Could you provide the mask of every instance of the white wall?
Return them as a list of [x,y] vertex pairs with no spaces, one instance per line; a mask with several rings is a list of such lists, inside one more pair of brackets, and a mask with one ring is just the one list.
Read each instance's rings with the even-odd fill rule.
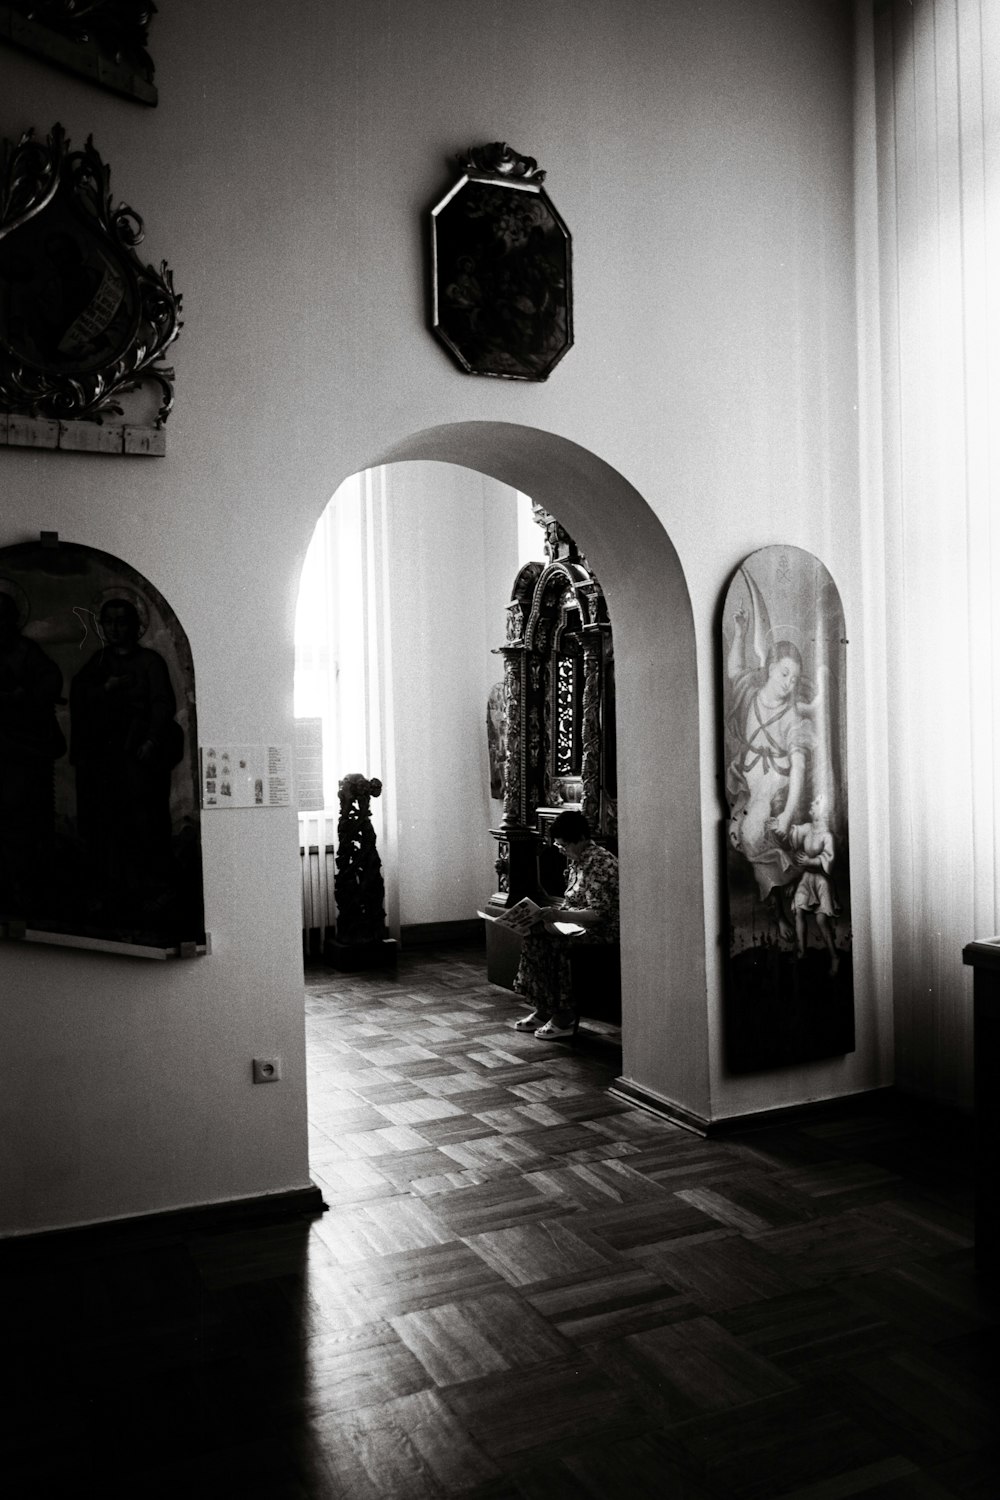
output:
[[516,492],[476,472],[441,463],[416,462],[391,465],[383,471],[388,508],[389,583],[386,605],[391,617],[394,739],[398,830],[396,851],[401,925],[468,920],[495,887],[496,842],[488,835],[492,819],[486,734],[486,702],[490,686],[502,676],[502,662],[490,652],[504,640],[505,610],[517,570]]
[[1000,307],[995,290],[1000,246],[1000,7],[955,0],[898,1],[878,9],[868,62],[874,64],[870,132],[877,145],[879,258],[872,268],[872,304],[865,325],[865,350],[878,373],[884,413],[882,462],[865,477],[866,542],[877,526],[884,536],[885,655],[879,685],[890,729],[891,789],[884,807],[889,859],[898,1081],[910,1090],[967,1107],[973,1100],[972,971],[961,964],[964,944],[996,934],[1000,923],[1000,492],[996,450],[1000,419]]
[[[293,614],[299,569],[316,518],[339,483],[417,433],[450,423],[516,423],[590,450],[633,487],[672,541],[687,581],[697,654],[678,705],[690,766],[659,765],[642,835],[671,873],[660,891],[644,892],[635,868],[636,936],[629,970],[638,1080],[702,1111],[723,1114],[865,1086],[886,1077],[874,1040],[879,1001],[866,979],[858,986],[859,1052],[842,1062],[741,1081],[723,1076],[715,1035],[722,984],[717,869],[716,608],[730,570],[747,552],[778,539],[817,552],[840,585],[850,631],[860,631],[853,264],[850,8],[834,0],[743,0],[739,3],[501,0],[473,9],[457,0],[408,5],[212,6],[179,0],[156,15],[152,35],[161,105],[146,111],[12,52],[0,52],[0,133],[61,121],[77,143],[91,133],[112,167],[112,191],[146,216],[149,258],[169,260],[184,298],[185,327],[175,353],[179,390],[163,461],[130,461],[64,454],[0,451],[5,544],[47,529],[124,557],[163,590],[188,633],[195,660],[201,735],[248,742],[291,739]],[[307,1181],[295,814],[245,812],[205,821],[206,906],[214,957],[170,970],[67,954],[3,952],[0,1050],[18,1061],[0,1096],[0,1141],[18,1143],[0,1178],[0,1230],[9,1232],[298,1187]],[[501,137],[538,158],[574,238],[576,344],[544,386],[474,379],[459,373],[426,330],[426,210],[452,183],[455,151]],[[599,531],[607,558],[578,537],[610,595],[628,596],[628,540],[609,514]],[[860,669],[850,684],[852,809],[865,807],[864,682]],[[865,865],[851,872],[860,968],[879,934],[865,920],[870,891]],[[264,1047],[287,1059],[283,1085],[254,1089],[248,1060]],[[635,651],[661,662],[672,646],[636,628]],[[636,679],[638,720],[652,723]]]

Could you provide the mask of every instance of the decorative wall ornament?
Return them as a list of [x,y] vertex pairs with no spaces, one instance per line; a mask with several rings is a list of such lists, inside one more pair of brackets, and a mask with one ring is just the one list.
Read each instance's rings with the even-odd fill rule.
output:
[[727,1064],[736,1072],[793,1064],[853,1051],[854,1035],[846,734],[846,640],[840,594],[823,563],[794,546],[769,546],[746,557],[730,583],[723,611],[723,683],[729,942],[725,1028]]
[[0,181],[0,409],[37,418],[102,420],[106,415],[124,415],[121,397],[149,383],[157,395],[156,427],[163,425],[173,404],[173,369],[158,363],[180,331],[180,299],[165,261],[157,269],[140,261],[135,249],[144,239],[143,220],[124,203],[114,206],[109,191],[110,171],[89,139],[82,150],[71,151],[63,128],[56,123],[44,144],[27,131],[16,144],[5,143]]
[[470,148],[463,156],[459,155],[457,159],[466,173],[490,178],[497,177],[509,180],[531,180],[541,185],[547,173],[540,169],[535,158],[521,156],[506,143],[496,142],[476,148]]
[[555,517],[541,506],[539,502],[531,500],[532,520],[543,532],[545,557],[549,561],[562,557],[572,561],[580,561],[580,555],[575,543]]
[[205,952],[194,676],[190,647],[180,623],[160,592],[131,566],[103,552],[44,533],[40,541],[0,548],[0,933],[9,939],[108,949],[160,958]]
[[554,758],[554,771],[556,776],[573,774],[574,768],[579,762],[579,715],[575,712],[579,696],[578,679],[579,661],[577,657],[565,656],[557,659],[554,667],[553,716]]
[[498,879],[498,891],[505,894],[509,888],[510,851],[509,842],[506,838],[501,837],[498,841],[498,855],[494,866]]
[[149,0],[8,0],[0,6],[0,39],[82,76],[110,90],[149,105],[157,105],[157,91],[153,81],[155,67],[147,49],[149,25],[158,8]]
[[431,212],[433,279],[432,329],[466,373],[518,380],[544,381],[572,344],[571,241],[568,229],[542,186],[545,176],[533,158],[520,156],[504,142],[474,148],[458,158],[463,175]]
[[601,781],[603,740],[601,714],[602,639],[600,634],[584,635],[583,649],[584,681],[583,685],[580,766],[583,810],[589,821],[601,817]]

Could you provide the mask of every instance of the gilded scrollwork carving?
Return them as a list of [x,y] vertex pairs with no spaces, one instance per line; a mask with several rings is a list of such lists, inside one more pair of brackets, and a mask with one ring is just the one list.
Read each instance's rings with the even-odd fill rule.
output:
[[61,144],[63,139],[61,128],[57,126],[48,142],[39,142],[29,130],[20,139],[17,149],[7,152],[0,187],[0,234],[9,234],[50,203],[59,186],[59,174],[62,158]]
[[539,184],[544,181],[546,173],[539,166],[534,158],[520,155],[504,142],[494,142],[479,147],[471,148],[456,158],[462,170],[471,174],[496,176],[504,179],[529,180]]
[[599,638],[588,637],[584,641],[581,775],[583,786],[582,811],[593,827],[599,825],[601,792],[601,742]]
[[575,657],[561,655],[555,661],[552,701],[552,727],[554,735],[554,770],[557,775],[572,774],[576,739],[577,674]]
[[532,512],[535,523],[542,529],[544,536],[544,549],[548,562],[562,560],[572,562],[580,562],[580,555],[574,540],[553,515],[536,502],[532,500]]
[[506,615],[506,640],[508,644],[514,644],[522,640],[524,620],[519,604],[515,601],[508,605]]
[[506,640],[508,644],[517,644],[523,640],[537,581],[543,570],[543,565],[538,562],[528,562],[519,572],[512,595],[506,611]]
[[541,726],[541,715],[537,704],[533,704],[528,714],[528,729],[527,748],[529,765],[533,771],[537,767],[540,757],[542,739]]
[[603,602],[603,596],[597,583],[582,587],[579,592],[581,598],[585,604],[587,612],[587,623],[593,625],[598,623]]
[[498,856],[494,866],[498,879],[498,891],[505,893],[509,890],[510,848],[508,840],[500,838],[498,842]]
[[174,371],[160,362],[179,332],[181,301],[165,261],[158,268],[142,262],[136,252],[144,237],[143,219],[125,203],[115,204],[110,194],[110,171],[89,138],[82,150],[72,150],[63,128],[57,124],[43,143],[29,131],[5,149],[0,185],[0,408],[34,417],[96,420],[124,413],[120,398],[149,382],[157,394],[156,426],[161,426],[172,408]]
[[521,711],[520,655],[509,651],[505,655],[505,694],[507,710],[507,750],[504,769],[504,824],[520,822],[522,778]]

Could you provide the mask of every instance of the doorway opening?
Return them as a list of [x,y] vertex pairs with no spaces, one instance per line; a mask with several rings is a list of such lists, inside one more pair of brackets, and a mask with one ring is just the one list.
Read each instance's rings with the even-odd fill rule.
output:
[[[622,865],[622,937],[623,1078],[640,1094],[701,1116],[709,1112],[708,1029],[703,869],[704,842],[715,834],[703,829],[697,678],[693,621],[688,591],[675,549],[658,517],[623,475],[588,450],[552,433],[508,423],[473,422],[427,428],[369,456],[363,473],[377,476],[407,462],[442,465],[462,471],[462,484],[494,481],[531,498],[560,521],[586,555],[601,581],[615,629],[619,843]],[[455,597],[472,588],[482,600],[484,641],[496,645],[496,607],[487,607],[473,562],[484,543],[484,519],[476,530],[465,512],[446,534],[435,540],[436,569],[422,580],[425,613],[402,643],[416,663],[443,649],[468,655],[455,615]],[[397,763],[379,805],[382,839],[407,838],[417,854],[416,914],[441,879],[451,881],[448,850],[435,849],[432,864],[423,819],[416,813],[400,817],[407,768]],[[384,727],[397,706],[386,699],[379,673],[401,643],[390,619],[380,668],[368,659],[369,690]],[[364,555],[365,574],[380,577],[386,590],[397,591],[401,580],[389,571],[384,532],[376,525]],[[474,891],[463,891],[466,908],[481,899],[492,865],[487,819],[476,824],[484,850]],[[417,701],[418,721],[430,736],[456,727],[426,695]],[[484,696],[480,694],[467,722],[483,759],[481,782],[487,782]],[[434,798],[448,812],[456,793],[440,775],[433,784]],[[409,519],[415,535],[432,524],[419,505]],[[454,817],[448,833],[466,846],[472,836]],[[502,568],[501,609],[509,596],[511,566]]]
[[299,817],[303,880],[303,942],[307,959],[321,956],[334,919],[333,864],[339,781],[348,774],[379,778],[382,793],[369,804],[384,873],[386,918],[391,937],[407,944],[482,935],[474,910],[486,900],[496,852],[488,836],[503,814],[502,794],[490,772],[487,701],[503,668],[494,651],[503,640],[505,615],[515,577],[524,564],[544,558],[544,537],[527,497],[483,475],[433,462],[402,463],[353,475],[340,486],[319,519],[303,566],[296,616],[295,718],[299,750]]

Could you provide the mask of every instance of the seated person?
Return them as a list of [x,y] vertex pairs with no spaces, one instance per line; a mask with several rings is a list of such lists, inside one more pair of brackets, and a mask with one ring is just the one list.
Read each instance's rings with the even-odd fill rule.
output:
[[[577,1020],[571,992],[570,945],[615,943],[619,938],[619,887],[618,862],[615,856],[592,840],[586,818],[580,812],[566,811],[555,817],[552,827],[553,842],[568,858],[568,879],[564,897],[541,910],[535,927],[525,939],[513,988],[534,1006],[533,1012],[515,1023],[515,1029],[546,1040],[573,1035]],[[553,925],[554,921],[575,923],[585,930],[573,936],[560,934]]]

